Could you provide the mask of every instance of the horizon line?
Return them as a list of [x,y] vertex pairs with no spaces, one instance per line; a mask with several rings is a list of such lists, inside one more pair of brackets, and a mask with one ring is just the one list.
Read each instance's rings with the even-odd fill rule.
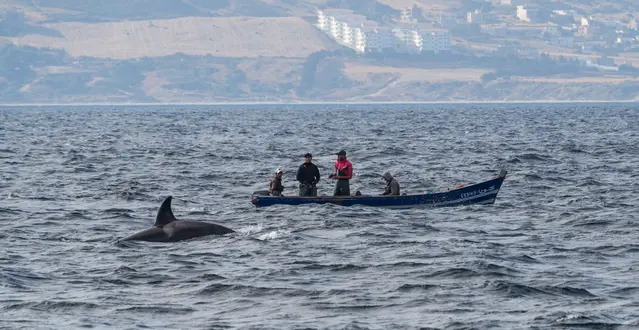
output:
[[0,107],[9,107],[13,106],[22,107],[32,106],[45,107],[68,106],[160,106],[183,105],[197,106],[198,105],[208,106],[213,105],[219,106],[236,105],[376,105],[425,104],[431,105],[440,104],[543,104],[590,103],[639,103],[639,100],[539,100],[535,101],[525,100],[518,100],[466,101],[364,101],[329,101],[323,102],[319,101],[297,102],[287,102],[283,101],[277,102],[196,102],[117,102],[110,103],[104,102],[53,103],[0,103]]

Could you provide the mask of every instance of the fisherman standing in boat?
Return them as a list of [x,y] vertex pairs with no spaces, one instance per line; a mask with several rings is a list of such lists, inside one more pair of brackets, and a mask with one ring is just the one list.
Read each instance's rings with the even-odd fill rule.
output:
[[273,196],[281,196],[284,189],[283,185],[282,184],[282,171],[279,167],[275,172],[275,176],[272,179],[269,186],[269,193]]
[[334,196],[350,196],[350,188],[349,181],[352,177],[353,169],[352,164],[346,157],[346,153],[343,149],[336,154],[338,157],[334,167],[335,173],[330,175],[329,178],[337,180],[335,185]]
[[296,179],[300,182],[299,187],[299,196],[317,196],[317,189],[316,185],[320,180],[320,173],[318,167],[312,163],[312,154],[307,153],[303,156],[305,157],[305,162],[299,167],[297,172]]
[[383,174],[382,178],[386,181],[386,185],[384,193],[381,195],[400,195],[400,186],[398,182],[390,173],[391,172],[387,172]]

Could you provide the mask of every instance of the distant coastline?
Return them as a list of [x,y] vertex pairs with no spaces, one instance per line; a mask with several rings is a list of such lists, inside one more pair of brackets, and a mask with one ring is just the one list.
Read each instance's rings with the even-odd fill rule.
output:
[[177,106],[181,105],[196,106],[209,106],[213,105],[218,106],[245,105],[379,105],[422,104],[426,105],[449,104],[568,104],[573,103],[577,104],[600,103],[639,103],[639,100],[619,100],[615,101],[609,100],[549,100],[529,101],[525,100],[517,101],[472,101],[467,101],[368,101],[351,101],[303,102],[204,102],[187,102],[165,103],[100,103],[0,103],[0,107],[27,107],[31,106],[44,107],[77,106]]

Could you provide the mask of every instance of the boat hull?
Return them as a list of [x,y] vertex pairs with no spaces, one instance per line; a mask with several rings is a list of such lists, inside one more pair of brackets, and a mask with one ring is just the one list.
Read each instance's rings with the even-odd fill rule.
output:
[[311,197],[289,196],[269,196],[254,194],[251,197],[251,202],[257,207],[264,207],[278,205],[333,204],[343,206],[349,206],[360,205],[376,207],[395,208],[430,208],[447,207],[476,204],[493,204],[506,177],[506,171],[502,170],[496,178],[475,184],[444,192],[428,194],[417,194],[394,196],[326,196]]

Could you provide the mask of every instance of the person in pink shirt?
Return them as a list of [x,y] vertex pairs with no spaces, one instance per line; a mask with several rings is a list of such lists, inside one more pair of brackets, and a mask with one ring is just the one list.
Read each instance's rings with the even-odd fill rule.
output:
[[350,186],[349,181],[352,177],[353,169],[352,163],[346,158],[346,153],[343,149],[336,154],[338,157],[334,167],[334,174],[329,175],[329,178],[336,180],[335,188],[334,192],[334,196],[350,196]]

